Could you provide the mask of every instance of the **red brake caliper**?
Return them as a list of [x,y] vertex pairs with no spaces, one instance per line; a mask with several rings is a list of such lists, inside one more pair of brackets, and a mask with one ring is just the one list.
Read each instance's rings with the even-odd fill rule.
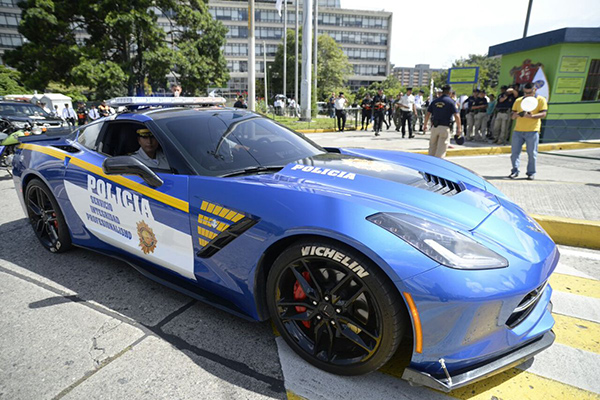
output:
[[[303,290],[299,282],[297,280],[294,285],[294,299],[299,301],[306,299],[307,295]],[[306,311],[306,307],[302,306],[295,306],[295,308],[298,313],[302,313]],[[305,278],[308,283],[310,283],[310,274],[306,271],[301,274]],[[311,324],[310,321],[301,321],[306,328],[310,328]]]
[[57,230],[58,230],[58,221],[56,219],[56,213],[54,213],[52,214],[55,219],[54,221],[54,225]]

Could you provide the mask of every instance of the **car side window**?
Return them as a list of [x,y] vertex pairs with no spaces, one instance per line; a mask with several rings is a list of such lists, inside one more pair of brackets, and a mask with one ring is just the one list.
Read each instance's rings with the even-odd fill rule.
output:
[[78,143],[87,148],[95,151],[96,149],[97,140],[103,124],[101,123],[95,123],[97,124],[92,124],[85,127],[81,129],[77,139]]

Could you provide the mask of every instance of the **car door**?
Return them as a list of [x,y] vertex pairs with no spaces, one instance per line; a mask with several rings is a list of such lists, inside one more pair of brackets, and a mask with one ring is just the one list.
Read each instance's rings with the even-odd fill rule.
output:
[[196,280],[194,273],[193,249],[189,223],[188,176],[162,172],[156,172],[164,183],[158,187],[150,187],[142,178],[132,175],[106,175],[102,169],[102,163],[109,155],[95,150],[101,149],[111,130],[123,131],[118,135],[126,136],[137,128],[146,126],[138,121],[112,121],[105,123],[91,124],[79,134],[76,145],[82,151],[71,156],[67,166],[65,177],[65,192],[69,202],[81,222],[78,229],[71,229],[75,243],[89,247],[115,251],[119,255],[138,263],[145,262],[192,280]]

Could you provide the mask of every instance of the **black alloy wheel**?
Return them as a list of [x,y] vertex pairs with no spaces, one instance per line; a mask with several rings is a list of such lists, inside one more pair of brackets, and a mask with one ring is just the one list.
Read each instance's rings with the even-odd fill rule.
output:
[[63,252],[67,250],[71,247],[71,240],[69,231],[61,211],[57,203],[49,189],[44,183],[36,178],[29,182],[25,191],[25,199],[29,220],[36,235],[43,246],[50,251],[54,253]]
[[288,248],[275,262],[269,276],[267,286],[268,305],[275,325],[286,341],[299,355],[317,367],[336,374],[355,375],[370,372],[382,366],[395,352],[401,339],[405,323],[400,303],[401,299],[396,290],[377,268],[354,251],[333,242],[324,241],[316,243],[301,243]]

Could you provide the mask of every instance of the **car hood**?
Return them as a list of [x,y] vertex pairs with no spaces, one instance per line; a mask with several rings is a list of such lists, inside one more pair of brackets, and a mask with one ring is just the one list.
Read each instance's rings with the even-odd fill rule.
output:
[[2,117],[10,121],[17,122],[27,122],[31,124],[33,123],[42,124],[47,123],[51,125],[59,125],[62,123],[62,119],[53,117],[35,116],[25,117],[17,116],[13,116],[7,115]]
[[489,215],[499,207],[499,202],[495,195],[486,191],[484,181],[475,175],[452,164],[452,168],[441,168],[435,164],[417,163],[403,156],[407,153],[389,152],[391,156],[387,159],[339,153],[326,153],[303,159],[288,165],[276,174],[268,176],[256,176],[251,179],[284,181],[296,190],[317,190],[327,195],[338,196],[358,202],[379,212],[406,212],[423,216],[460,229],[470,230],[475,228]]

